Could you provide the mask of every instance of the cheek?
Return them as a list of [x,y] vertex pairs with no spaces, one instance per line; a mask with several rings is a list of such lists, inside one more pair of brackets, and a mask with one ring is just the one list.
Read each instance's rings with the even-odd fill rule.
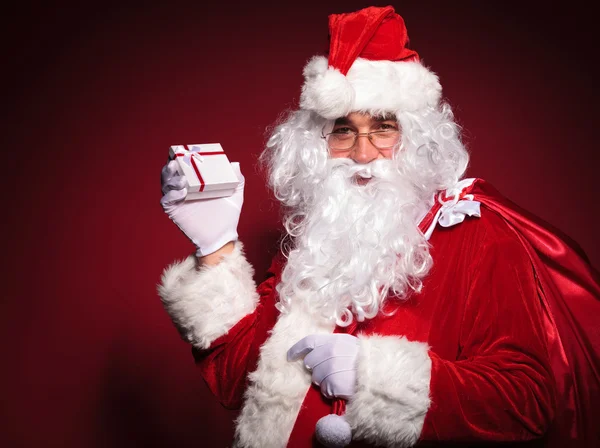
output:
[[394,150],[393,148],[389,149],[384,149],[380,150],[380,157],[378,158],[391,159],[393,158]]
[[349,158],[350,156],[351,151],[350,150],[348,151],[341,151],[329,152],[329,158],[333,159],[340,158]]

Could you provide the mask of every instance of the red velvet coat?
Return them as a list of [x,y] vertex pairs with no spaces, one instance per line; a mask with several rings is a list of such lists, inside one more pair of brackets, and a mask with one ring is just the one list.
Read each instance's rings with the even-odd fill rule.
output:
[[[447,228],[437,227],[430,238],[434,266],[424,283],[422,292],[403,302],[390,297],[385,310],[393,312],[338,331],[349,331],[358,335],[404,336],[410,341],[420,341],[428,344],[431,369],[429,388],[430,405],[427,410],[419,439],[421,445],[443,441],[469,445],[492,442],[523,442],[540,438],[540,445],[561,444],[570,438],[589,441],[579,446],[591,446],[598,431],[590,425],[590,413],[598,409],[598,377],[593,378],[597,367],[597,333],[583,342],[589,345],[587,359],[583,350],[569,349],[563,317],[556,318],[556,307],[565,303],[557,299],[557,290],[573,288],[576,284],[587,286],[592,299],[576,297],[584,305],[579,310],[598,311],[597,274],[582,261],[571,284],[556,285],[556,278],[543,267],[547,262],[530,240],[536,234],[531,229],[540,224],[516,209],[486,184],[478,180],[465,191],[482,203],[480,218],[468,218],[460,224]],[[225,334],[212,342],[209,349],[193,351],[198,367],[211,390],[226,407],[237,408],[242,405],[244,391],[248,383],[247,374],[255,370],[260,361],[259,352],[278,318],[275,287],[282,269],[280,261],[275,259],[266,280],[257,288],[261,299],[254,312],[243,318]],[[288,447],[314,446],[314,425],[319,418],[332,412],[332,403],[321,397],[318,389],[310,387],[307,392],[290,437]],[[578,383],[577,374],[592,381],[589,394],[572,385]],[[588,330],[574,329],[575,334],[588,336],[590,319],[587,319]],[[569,255],[573,257],[573,248],[557,240]],[[581,367],[582,371],[574,373],[574,363]],[[530,234],[522,229],[531,223]],[[289,340],[290,347],[298,340]],[[576,318],[585,319],[581,313]]]

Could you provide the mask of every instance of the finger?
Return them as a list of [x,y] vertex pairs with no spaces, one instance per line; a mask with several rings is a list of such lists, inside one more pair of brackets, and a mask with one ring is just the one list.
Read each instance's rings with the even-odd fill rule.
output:
[[330,372],[343,371],[355,369],[354,363],[357,357],[353,354],[348,354],[334,353],[330,344],[322,347],[318,347],[305,356],[304,361],[304,365],[313,372],[313,378],[317,378],[321,379]]
[[322,395],[329,399],[331,399],[335,397],[334,392],[334,390],[330,381],[326,380],[320,384],[320,388]]
[[177,172],[178,164],[178,162],[174,160],[171,160],[162,168],[161,173],[161,183],[163,184],[170,180]]
[[329,399],[338,398],[348,400],[354,395],[354,389],[350,387],[344,387],[339,385],[335,385],[333,381],[330,381],[330,377],[321,382],[320,388],[322,395]]
[[331,359],[325,359],[315,365],[312,369],[312,379],[313,383],[317,385],[321,385],[324,380],[330,375],[334,373],[333,367]]
[[240,183],[237,188],[243,187],[245,183],[245,178],[241,172],[240,163],[238,162],[232,162],[230,163]]
[[319,346],[323,344],[323,337],[329,335],[322,335],[314,334],[305,337],[299,341],[290,348],[287,353],[287,361],[294,361],[302,358],[312,351],[314,348]]
[[174,176],[162,186],[162,193],[165,194],[172,190],[180,190],[188,187],[188,183],[187,179],[185,175],[179,176]]
[[312,379],[315,384],[319,385],[332,376],[344,372],[350,372],[354,370],[353,366],[348,363],[348,359],[337,357],[333,358],[325,359],[312,368]]
[[233,208],[237,211],[241,211],[243,203],[243,197],[240,198],[235,192],[233,196],[222,198],[225,202],[226,202]]
[[287,355],[287,361],[294,361],[300,359],[308,354],[314,347],[314,335],[310,335],[302,339],[296,343],[288,350]]
[[[320,383],[329,375],[340,372],[355,370],[354,361],[354,356],[335,356],[332,354],[325,354],[325,356],[321,356],[315,361],[307,360],[308,356],[305,359],[305,365],[308,361],[313,363],[311,368],[312,372],[312,379]],[[319,349],[316,349],[308,355],[310,355]]]
[[180,190],[172,190],[167,193],[161,198],[160,202],[163,207],[164,208],[184,201],[187,194],[187,188],[184,188]]
[[322,361],[335,357],[341,359],[354,359],[358,350],[358,339],[352,335],[340,334],[336,334],[332,335],[321,335],[325,338],[310,353],[305,356],[304,363],[307,368],[312,369]]
[[320,385],[321,393],[328,398],[340,398],[348,400],[356,393],[356,374],[354,370],[349,370],[347,371],[339,371],[332,374],[323,379]]
[[309,353],[304,357],[304,364],[308,369],[312,370],[316,366],[327,359],[331,357],[331,356],[326,349],[326,347],[321,346],[316,348],[315,348]]
[[238,162],[231,162],[230,164],[234,171],[238,177],[241,176],[241,172],[240,163]]

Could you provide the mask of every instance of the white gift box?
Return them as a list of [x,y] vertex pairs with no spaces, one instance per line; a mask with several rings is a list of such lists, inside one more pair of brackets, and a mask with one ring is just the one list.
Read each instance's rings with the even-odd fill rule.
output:
[[204,199],[231,196],[240,182],[220,144],[219,143],[208,144],[174,145],[170,147],[169,157],[178,161],[178,173],[186,176],[188,183],[188,192],[185,200],[198,199]]

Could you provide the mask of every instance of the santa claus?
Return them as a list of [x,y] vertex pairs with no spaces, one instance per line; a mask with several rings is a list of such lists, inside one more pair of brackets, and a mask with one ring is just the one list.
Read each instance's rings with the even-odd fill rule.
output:
[[587,446],[599,442],[598,432],[591,424],[599,395],[598,334],[590,330],[590,316],[599,311],[598,275],[578,253],[578,249],[540,221],[513,205],[480,179],[462,179],[469,160],[449,106],[441,101],[439,78],[421,63],[416,52],[407,48],[408,36],[402,19],[392,7],[370,8],[329,18],[330,48],[328,58],[315,57],[306,64],[300,106],[276,127],[261,158],[267,168],[269,183],[283,207],[283,222],[288,233],[266,279],[257,287],[236,230],[243,202],[243,177],[235,163],[241,182],[233,197],[185,202],[187,179],[177,174],[175,161],[163,167],[163,209],[196,246],[196,254],[165,269],[159,289],[162,301],[184,338],[193,345],[195,358],[209,387],[226,407],[241,409],[236,425],[236,447],[305,447],[320,443],[330,446],[358,445],[402,447],[441,442],[469,444],[530,441]]

